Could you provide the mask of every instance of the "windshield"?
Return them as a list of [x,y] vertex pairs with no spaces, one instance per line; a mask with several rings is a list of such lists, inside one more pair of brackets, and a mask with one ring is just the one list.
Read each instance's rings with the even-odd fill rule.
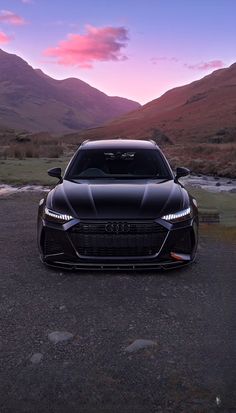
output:
[[113,150],[105,149],[83,149],[78,151],[76,158],[72,162],[67,173],[65,178],[72,180],[81,179],[104,178],[144,178],[167,179],[172,179],[171,173],[167,163],[159,151],[155,149],[117,149]]

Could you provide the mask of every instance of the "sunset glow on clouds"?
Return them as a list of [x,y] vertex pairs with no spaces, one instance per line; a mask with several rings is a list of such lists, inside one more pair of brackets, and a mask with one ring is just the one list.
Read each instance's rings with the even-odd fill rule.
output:
[[185,67],[191,70],[204,71],[211,69],[217,69],[221,68],[225,66],[225,63],[221,60],[202,61],[199,63],[187,63],[181,62],[181,60],[175,57],[168,57],[162,56],[164,57],[153,57],[149,60],[155,65],[161,62],[166,62],[179,63],[183,65]]
[[0,31],[0,44],[5,44],[10,42],[11,41],[11,37],[4,33],[5,32]]
[[55,57],[58,63],[64,65],[78,66],[86,68],[91,68],[94,61],[114,61],[125,60],[126,56],[120,50],[125,47],[128,40],[128,31],[123,27],[104,27],[98,28],[91,26],[86,26],[87,32],[84,34],[69,34],[66,40],[60,41],[57,47],[53,48],[49,48],[44,51],[45,56]]
[[235,49],[236,27],[235,23],[236,7],[236,0],[178,0],[121,0],[114,2],[107,0],[87,0],[83,2],[76,0],[0,0],[0,46],[8,52],[17,54],[34,67],[40,68],[47,74],[57,79],[76,77],[103,91],[109,95],[126,97],[144,103],[156,98],[171,88],[189,83],[202,77],[217,69],[228,66],[236,61]]
[[1,10],[0,13],[0,23],[5,23],[11,25],[15,25],[17,26],[26,24],[26,22],[24,18],[11,11],[7,10]]
[[221,68],[225,66],[225,63],[221,60],[213,60],[211,61],[206,62],[202,62],[195,64],[185,64],[185,65],[188,69],[195,70],[203,70],[213,69],[217,69]]

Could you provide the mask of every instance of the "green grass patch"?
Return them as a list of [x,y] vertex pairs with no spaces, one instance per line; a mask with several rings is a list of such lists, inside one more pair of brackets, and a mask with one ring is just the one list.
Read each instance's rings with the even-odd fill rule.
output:
[[236,226],[236,193],[223,192],[213,193],[200,188],[191,187],[186,185],[186,187],[189,191],[197,200],[200,213],[205,214],[213,214],[218,212],[220,217],[220,224],[227,227]]
[[17,185],[31,184],[46,185],[52,185],[56,183],[56,178],[48,177],[47,170],[54,167],[61,167],[63,172],[69,160],[68,158],[27,158],[23,160],[11,159],[4,160],[0,160],[0,182],[8,184]]

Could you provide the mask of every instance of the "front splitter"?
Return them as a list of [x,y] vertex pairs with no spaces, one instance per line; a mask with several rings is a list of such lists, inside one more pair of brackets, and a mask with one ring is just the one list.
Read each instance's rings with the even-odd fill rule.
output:
[[49,267],[58,268],[71,271],[110,271],[108,270],[117,271],[127,271],[160,270],[168,270],[175,269],[186,266],[192,263],[194,261],[169,261],[157,263],[77,263],[58,261],[54,261],[50,262],[45,260],[41,258],[42,262]]

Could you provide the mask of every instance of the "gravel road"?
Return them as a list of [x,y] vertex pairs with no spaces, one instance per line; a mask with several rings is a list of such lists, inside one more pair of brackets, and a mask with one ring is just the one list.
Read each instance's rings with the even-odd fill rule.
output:
[[37,204],[41,194],[22,193],[0,198],[0,286],[0,413],[7,413],[71,413],[145,413],[160,412],[189,413],[236,412],[236,353],[235,282],[236,270],[235,245],[201,235],[198,261],[190,267],[173,272],[161,273],[69,273],[46,269],[39,261],[36,244],[36,224]]

